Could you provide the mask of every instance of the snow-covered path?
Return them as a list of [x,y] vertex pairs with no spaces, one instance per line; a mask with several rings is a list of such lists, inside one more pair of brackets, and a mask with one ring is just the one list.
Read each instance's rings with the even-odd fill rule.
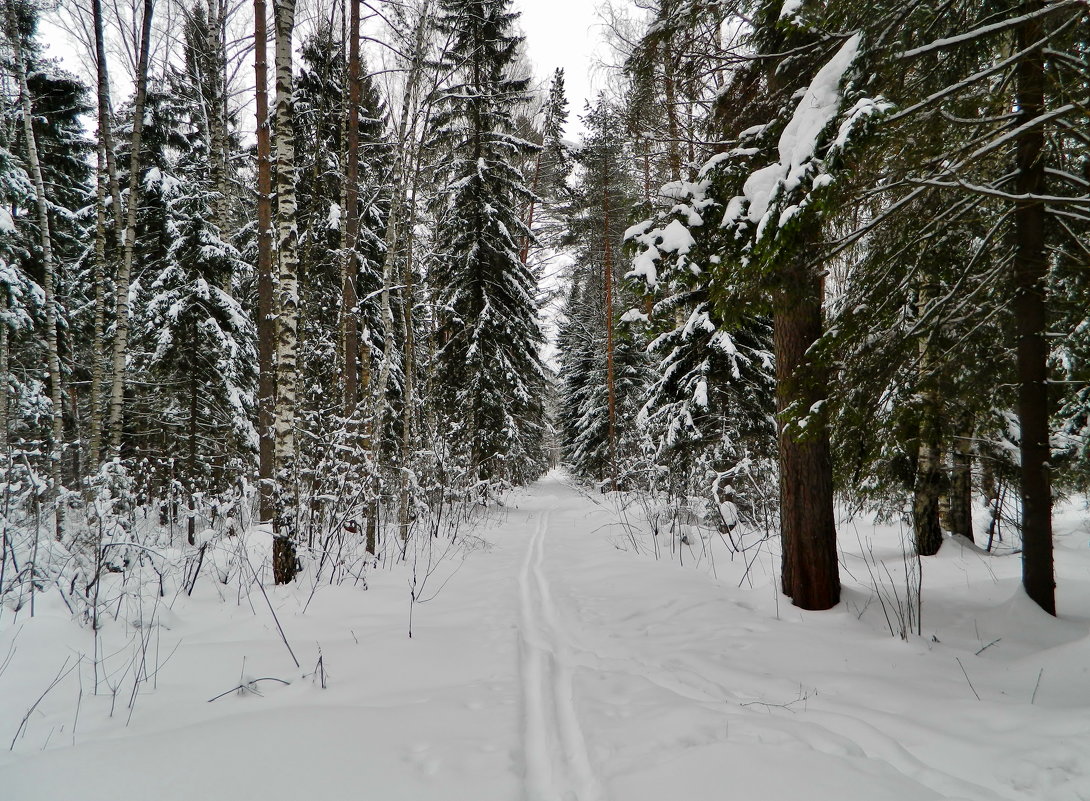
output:
[[519,577],[520,591],[520,632],[521,682],[523,691],[524,747],[526,794],[531,801],[551,801],[568,797],[581,801],[599,801],[603,796],[589,758],[585,739],[575,703],[573,675],[575,667],[567,633],[558,613],[544,569],[544,548],[549,529],[550,510],[547,506],[538,516],[538,523],[526,551]]
[[[465,560],[447,557],[419,591],[411,641],[408,636],[407,570],[372,573],[370,590],[345,586],[268,588],[269,598],[303,668],[294,668],[260,593],[230,594],[210,580],[155,609],[129,610],[103,631],[101,694],[92,696],[88,661],[58,684],[34,710],[11,752],[0,754],[0,801],[183,799],[375,799],[379,801],[651,801],[742,797],[912,801],[931,799],[1085,801],[1090,796],[1090,621],[1086,615],[1047,620],[1017,594],[1017,561],[992,558],[950,541],[927,568],[923,638],[894,640],[865,581],[858,554],[845,553],[845,601],[836,611],[806,614],[776,599],[769,553],[755,567],[721,549],[714,573],[625,551],[627,536],[609,499],[583,495],[555,473],[518,495],[470,538]],[[13,653],[0,677],[0,745],[7,746],[27,710],[58,673],[92,651],[89,635],[44,595],[36,618],[0,619],[0,660]],[[1058,539],[1062,609],[1090,609],[1084,512]],[[155,621],[153,680],[133,690],[132,644]],[[283,679],[258,683],[256,693],[216,695],[255,678]],[[873,552],[896,557],[900,546],[877,533]]]

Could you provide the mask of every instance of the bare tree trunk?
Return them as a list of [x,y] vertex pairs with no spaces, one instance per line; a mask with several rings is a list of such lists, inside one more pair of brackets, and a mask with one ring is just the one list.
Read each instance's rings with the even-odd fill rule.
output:
[[24,59],[16,12],[13,0],[6,0],[8,31],[19,89],[23,129],[26,142],[27,161],[35,191],[43,266],[43,284],[52,423],[49,454],[51,491],[55,505],[55,535],[57,540],[61,539],[64,519],[61,472],[63,453],[64,424],[62,400],[62,379],[58,347],[58,332],[57,305],[55,295],[55,268],[53,257],[48,199],[38,154],[36,136],[33,126],[33,113],[27,79],[27,65]]
[[[226,238],[229,225],[230,194],[227,169],[226,62],[224,31],[226,9],[221,4],[222,0],[208,0],[208,23],[206,47],[208,51],[208,67],[214,71],[211,96],[206,99],[211,138],[210,159],[210,178],[217,191],[215,210],[217,226]],[[228,286],[224,290],[230,289],[230,277],[227,277]]]
[[[10,401],[9,392],[10,350],[8,325],[4,322],[0,321],[0,460],[8,461],[9,413]],[[8,309],[9,301],[6,291],[0,293],[0,320]],[[0,565],[6,557],[4,553],[0,551]]]
[[415,343],[413,317],[414,295],[414,214],[420,167],[419,149],[414,148],[414,170],[413,189],[409,204],[408,232],[402,278],[403,291],[402,328],[404,347],[403,365],[404,383],[402,414],[402,432],[399,495],[399,517],[400,537],[403,543],[408,540],[410,525],[410,476],[411,472],[414,414],[415,380]]
[[107,232],[106,207],[107,183],[113,210],[113,231],[119,250],[123,247],[124,237],[120,191],[112,139],[112,114],[109,93],[108,68],[105,49],[101,0],[93,0],[93,20],[97,74],[98,134],[99,161],[97,171],[97,193],[98,215],[96,235],[94,330],[94,359],[90,403],[89,463],[92,470],[97,470],[101,460],[104,421],[102,403],[103,385],[105,381],[105,284],[107,269],[105,249]]
[[[1045,239],[1046,207],[1040,197],[1045,191],[1045,134],[1041,124],[1030,126],[1030,122],[1044,113],[1044,56],[1039,48],[1021,59],[1015,70],[1017,120],[1025,126],[1017,138],[1015,195],[1034,199],[1019,202],[1014,214],[1016,242],[1013,265],[1015,284],[1014,313],[1018,338],[1017,359],[1019,381],[1018,410],[1021,432],[1021,486],[1023,554],[1023,585],[1030,598],[1051,615],[1056,615],[1051,512],[1051,494],[1048,393],[1046,280],[1048,268]],[[1018,27],[1017,46],[1024,49],[1043,38],[1044,30],[1041,17],[1029,18]],[[1020,10],[1027,15],[1044,7],[1042,0],[1027,0]]]
[[[197,433],[198,387],[195,374],[191,372],[189,378],[190,387],[188,433],[188,453],[189,515],[187,527],[187,539],[189,545],[195,545],[197,472]],[[190,348],[195,357],[197,348],[196,322],[193,318],[190,322]]]
[[950,500],[949,527],[952,533],[966,538],[970,541],[974,541],[972,514],[972,441],[973,427],[969,416],[965,415],[959,422],[952,453],[952,467],[950,485]]
[[100,462],[102,426],[101,396],[104,381],[105,337],[105,306],[106,254],[105,250],[107,233],[106,204],[105,148],[100,136],[98,151],[97,199],[97,218],[95,239],[94,284],[93,358],[89,405],[90,409],[88,456],[91,470],[97,470]]
[[123,428],[123,413],[129,326],[129,298],[136,234],[136,221],[139,204],[141,145],[147,89],[151,26],[155,0],[144,0],[136,95],[134,104],[133,125],[130,153],[127,216],[121,266],[117,274],[115,296],[115,335],[112,351],[112,382],[106,430],[110,459],[120,457]]
[[[941,453],[939,429],[940,401],[934,386],[935,353],[931,334],[925,332],[919,343],[919,377],[923,387],[920,393],[921,405],[917,441],[917,462],[913,496],[913,523],[916,553],[922,556],[936,555],[942,544],[942,531],[940,523],[939,504],[941,489]],[[933,295],[932,287],[926,284],[920,287],[917,305],[919,317],[923,318]]]
[[[680,124],[678,117],[677,84],[675,62],[676,54],[673,47],[673,36],[668,36],[660,51],[663,59],[663,83],[665,108],[667,116],[668,140],[667,144],[670,175],[671,180],[681,180]],[[671,13],[671,0],[662,0],[661,14],[666,19]]]
[[404,347],[403,367],[404,377],[404,386],[402,412],[402,434],[399,491],[399,515],[400,537],[403,542],[408,539],[410,522],[409,511],[410,494],[409,490],[411,466],[414,417],[413,410],[415,389],[414,384],[414,355],[413,306],[414,302],[413,291],[412,241],[410,236],[409,249],[403,269],[404,303],[403,301],[402,327]]
[[359,108],[361,97],[361,75],[359,45],[360,33],[360,0],[348,0],[350,5],[348,78],[349,88],[347,124],[347,166],[345,180],[345,206],[346,224],[342,266],[342,312],[344,339],[344,415],[347,420],[354,415],[358,401],[357,383],[358,379],[357,361],[359,348],[358,340],[356,275],[357,271],[357,260],[355,252],[359,228]]
[[613,266],[610,209],[610,183],[609,166],[607,162],[603,167],[603,244],[604,248],[603,271],[606,341],[608,440],[609,475],[612,489],[617,490],[617,474],[616,447],[617,441],[614,349]]
[[[779,426],[782,574],[782,589],[798,607],[816,610],[831,608],[839,602],[840,586],[837,555],[831,460],[828,433],[822,411],[809,411],[827,396],[826,378],[807,366],[807,352],[822,334],[822,283],[805,261],[805,256],[798,256],[795,263],[786,269],[774,298],[774,337],[777,407]],[[787,421],[788,417],[808,413],[811,422],[803,432]]]
[[405,193],[408,170],[405,153],[412,149],[407,146],[411,107],[423,64],[426,25],[428,18],[429,3],[424,3],[415,36],[411,64],[403,98],[397,140],[403,151],[397,156],[392,185],[391,205],[385,235],[385,251],[380,302],[385,340],[385,349],[374,394],[376,404],[373,419],[374,439],[372,445],[375,464],[378,464],[382,438],[381,434],[385,411],[385,395],[391,368],[390,353],[394,339],[395,327],[390,301],[390,289],[393,285],[396,273],[397,242],[401,229],[401,221],[406,203]]
[[257,305],[258,373],[259,484],[260,488],[259,517],[262,522],[271,521],[275,513],[274,490],[274,446],[272,433],[274,414],[276,380],[273,363],[275,333],[272,243],[270,119],[268,110],[267,39],[267,10],[265,0],[254,0],[255,24],[255,72],[256,98],[258,259],[257,272],[258,301]]
[[542,151],[539,151],[536,156],[533,182],[532,187],[532,196],[529,203],[526,222],[527,229],[530,233],[525,236],[523,242],[520,255],[520,260],[524,267],[528,265],[529,252],[531,247],[532,233],[532,228],[534,219],[537,195],[539,187],[540,179],[542,155]]
[[292,38],[295,20],[295,0],[274,0],[276,88],[276,145],[277,223],[279,275],[276,336],[277,395],[274,420],[276,483],[273,554],[274,579],[277,584],[292,582],[296,573],[295,541],[297,536],[298,502],[295,432],[297,399],[298,285],[298,237],[295,181],[296,177],[293,124]]

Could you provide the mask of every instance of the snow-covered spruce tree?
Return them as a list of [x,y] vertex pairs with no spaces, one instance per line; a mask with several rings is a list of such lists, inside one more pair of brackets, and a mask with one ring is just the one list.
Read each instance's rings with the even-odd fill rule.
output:
[[[9,492],[15,487],[15,467],[27,445],[33,454],[43,434],[37,431],[42,413],[48,411],[48,395],[41,380],[42,342],[36,327],[44,298],[40,286],[32,279],[23,266],[29,256],[30,243],[23,241],[28,232],[20,228],[9,209],[27,208],[32,202],[33,189],[24,169],[8,148],[11,143],[0,140],[0,412],[1,462],[9,476]],[[0,138],[10,129],[5,126],[0,129]],[[8,117],[10,109],[4,108],[4,117]]]
[[[359,115],[359,159],[357,195],[360,223],[352,254],[344,253],[346,180],[343,160],[346,156],[345,121],[348,111],[347,71],[342,41],[328,25],[312,32],[302,44],[295,95],[300,241],[300,253],[305,272],[302,288],[301,346],[302,408],[312,415],[315,433],[343,415],[330,415],[342,393],[342,376],[328,366],[346,358],[340,354],[344,321],[327,313],[309,311],[337,308],[341,292],[341,262],[344,257],[353,259],[355,292],[359,299],[353,314],[359,333],[357,351],[351,361],[358,382],[374,368],[383,350],[381,314],[376,294],[380,286],[384,248],[381,239],[387,213],[390,148],[384,137],[386,109],[373,83],[367,76],[362,76]],[[393,391],[401,384],[395,380]]]
[[566,207],[571,201],[571,193],[566,181],[572,169],[573,161],[569,146],[564,140],[564,129],[568,116],[568,103],[565,92],[564,70],[558,68],[554,73],[540,112],[540,123],[533,139],[540,147],[534,158],[530,169],[532,177],[531,189],[532,195],[524,218],[534,237],[524,237],[521,254],[523,263],[530,264],[531,249],[545,251],[541,254],[546,257],[559,246],[566,229],[564,217]]
[[839,593],[829,442],[823,409],[828,395],[826,368],[808,352],[822,334],[823,264],[815,247],[827,222],[822,196],[860,124],[884,105],[867,97],[857,88],[861,74],[853,68],[865,43],[860,33],[833,37],[794,18],[780,20],[780,2],[760,4],[748,42],[758,55],[732,72],[733,89],[740,95],[760,98],[739,113],[722,116],[724,139],[735,139],[740,146],[708,162],[701,176],[707,180],[698,216],[649,227],[635,236],[642,251],[636,270],[654,281],[660,260],[685,257],[696,240],[719,237],[707,264],[694,265],[707,273],[711,304],[721,316],[741,307],[756,315],[772,313],[777,405],[779,421],[780,521],[783,558],[782,587],[797,606],[821,610],[837,604]]
[[[866,25],[872,32],[872,79],[897,107],[881,124],[887,142],[895,143],[897,156],[877,181],[861,188],[872,200],[860,224],[851,227],[836,246],[842,251],[856,242],[867,249],[867,235],[907,214],[928,210],[920,233],[934,239],[960,216],[991,221],[985,233],[974,238],[972,260],[992,266],[986,283],[997,291],[978,297],[994,315],[1012,313],[1001,342],[1018,371],[1015,378],[1023,543],[1023,583],[1029,596],[1051,614],[1055,611],[1051,523],[1053,456],[1050,447],[1049,335],[1057,342],[1074,342],[1069,331],[1056,329],[1056,322],[1074,323],[1049,309],[1050,279],[1083,269],[1089,245],[1086,234],[1086,182],[1079,163],[1087,141],[1081,118],[1088,104],[1085,35],[1090,10],[1083,3],[1051,4],[1029,0],[992,7],[970,2],[906,8],[892,3],[869,9]],[[906,286],[932,293],[919,271],[903,271],[909,261],[894,255],[881,267],[898,271]],[[927,301],[922,319],[941,320],[948,304]],[[918,466],[925,468],[930,457],[919,448]],[[1062,385],[1075,391],[1066,397],[1077,400],[1078,385]],[[933,364],[934,348],[920,351]],[[942,357],[957,359],[956,351]]]
[[568,225],[575,248],[570,290],[558,341],[561,361],[561,422],[563,455],[577,475],[593,481],[609,480],[612,487],[633,485],[640,466],[641,438],[636,424],[638,411],[645,399],[648,366],[640,344],[631,331],[619,325],[620,312],[635,300],[618,282],[621,233],[634,200],[630,155],[625,148],[620,114],[604,96],[583,118],[588,133],[575,156],[582,167],[581,182],[575,193]]
[[[775,438],[771,320],[740,302],[724,308],[712,303],[710,273],[724,249],[731,249],[724,232],[709,228],[695,240],[684,232],[715,209],[709,170],[691,172],[713,154],[724,132],[715,105],[723,84],[726,59],[720,32],[730,10],[700,2],[660,1],[649,26],[625,63],[629,102],[627,114],[642,179],[641,214],[648,218],[628,231],[628,253],[640,252],[639,238],[653,228],[664,232],[658,251],[673,254],[657,260],[651,249],[643,252],[632,275],[647,293],[642,306],[626,312],[631,324],[644,326],[652,358],[657,362],[657,376],[640,416],[655,466],[655,488],[681,498],[695,495],[716,503],[730,498],[745,516],[765,522],[770,493],[756,474],[769,475],[775,468]],[[760,103],[739,103],[719,97],[719,105],[759,115]],[[657,99],[661,116],[647,107]]]
[[[340,35],[327,26],[316,29],[304,42],[296,91],[296,141],[300,168],[298,190],[302,262],[300,364],[302,387],[300,414],[305,417],[308,436],[300,445],[300,473],[305,492],[311,496],[307,525],[324,526],[330,517],[357,519],[364,497],[373,495],[368,437],[374,406],[370,379],[387,351],[379,296],[385,249],[383,238],[388,213],[392,150],[385,137],[386,108],[370,76],[360,75],[355,120],[350,119],[350,72]],[[387,405],[399,409],[402,385],[400,342],[391,341],[393,371],[385,392]],[[397,442],[399,414],[387,416],[379,444],[389,449]],[[339,316],[324,311],[340,307]]]
[[173,73],[171,82],[176,111],[174,140],[186,145],[172,166],[173,180],[165,183],[152,173],[145,184],[158,190],[166,205],[166,251],[161,262],[140,277],[147,298],[140,319],[146,329],[136,334],[145,347],[142,363],[159,385],[150,403],[164,457],[174,454],[178,465],[172,472],[189,497],[188,537],[193,544],[199,495],[220,493],[250,471],[255,435],[251,421],[254,404],[255,364],[255,333],[252,323],[230,290],[237,277],[249,270],[234,246],[223,235],[225,203],[221,193],[225,178],[213,164],[215,135],[209,123],[216,100],[214,76],[223,64],[205,51],[207,21],[199,5],[187,20],[184,45],[185,69]]
[[[126,371],[149,370],[148,359],[157,349],[158,323],[149,316],[150,304],[154,296],[152,285],[168,266],[168,258],[175,236],[175,220],[171,205],[183,179],[178,170],[180,156],[192,146],[183,136],[182,108],[168,88],[162,87],[148,92],[145,98],[137,182],[140,189],[139,208],[134,217],[135,236],[131,249],[130,289],[125,304],[129,321],[126,334]],[[165,404],[159,382],[141,381],[130,384],[126,381],[124,427],[118,440],[120,458],[129,466],[140,464],[140,488],[148,498],[171,499],[177,488],[173,483],[175,466],[183,457],[165,439],[167,431],[156,421]],[[130,185],[131,143],[123,139],[118,155],[121,185]],[[122,128],[131,126],[133,110],[130,105],[119,114]],[[116,306],[107,317],[108,330],[116,335]]]
[[627,234],[637,241],[655,227],[662,233],[656,251],[673,255],[653,263],[648,250],[636,261],[634,276],[656,294],[650,316],[637,307],[626,312],[632,325],[645,325],[651,338],[647,350],[657,362],[656,378],[640,413],[639,425],[646,433],[655,468],[655,487],[677,497],[698,496],[717,504],[729,499],[750,522],[764,521],[766,494],[760,476],[768,475],[775,460],[774,375],[771,322],[766,315],[754,313],[741,304],[725,308],[713,302],[708,269],[718,261],[725,244],[715,233],[692,239],[686,227],[698,220],[714,219],[716,208],[707,196],[711,180],[699,175],[697,181],[669,183],[661,191],[676,202],[669,212],[632,228]]
[[[1009,320],[1003,307],[989,235],[1003,215],[995,198],[956,192],[944,198],[936,194],[912,198],[867,236],[865,244],[844,253],[845,268],[837,274],[832,324],[822,347],[828,362],[838,364],[838,391],[829,403],[839,477],[850,497],[889,512],[905,511],[914,529],[917,554],[931,555],[942,545],[942,522],[971,539],[971,473],[974,433],[995,429],[995,411],[1010,401],[999,390],[1009,379],[1003,331]],[[956,32],[955,21],[925,6],[914,9],[906,18],[892,5],[875,8],[875,19],[885,20],[895,42],[880,43],[872,60],[882,92],[906,105],[905,117],[889,131],[880,126],[871,146],[852,161],[850,175],[843,169],[838,196],[859,198],[846,202],[840,231],[852,231],[854,218],[881,219],[888,203],[865,196],[870,187],[893,184],[920,161],[936,158],[956,139],[976,136],[975,119],[1003,115],[1002,101],[984,85],[946,103],[946,113],[966,121],[962,132],[949,126],[934,107],[912,110],[913,100],[943,91],[964,70],[986,69],[996,55],[987,45],[971,40],[945,58],[933,53],[907,63],[885,49],[905,47],[902,36],[925,30]],[[942,499],[949,499],[949,515],[940,521]]]
[[38,12],[34,5],[13,0],[3,7],[4,50],[1,72],[10,77],[13,93],[2,102],[0,128],[0,193],[5,201],[4,239],[7,339],[6,375],[11,412],[9,445],[17,443],[19,461],[51,477],[53,493],[78,482],[78,449],[65,447],[66,432],[71,424],[72,396],[65,386],[72,379],[65,368],[79,342],[70,336],[69,298],[79,290],[73,285],[74,265],[84,249],[84,228],[77,211],[88,203],[89,188],[88,143],[80,117],[90,110],[85,85],[44,58],[37,31]]
[[[1060,487],[1086,492],[1090,487],[1090,303],[1090,271],[1085,266],[1080,270],[1075,259],[1066,259],[1054,270],[1052,299],[1059,330],[1065,332],[1064,338],[1054,346],[1052,358],[1054,373],[1060,378],[1063,389],[1052,429],[1056,432],[1052,460]],[[1083,156],[1082,174],[1090,181],[1090,157]],[[1085,222],[1090,227],[1090,218]]]
[[543,373],[539,353],[542,337],[537,318],[535,278],[520,258],[520,239],[530,236],[519,209],[530,198],[523,176],[513,164],[534,146],[512,134],[513,113],[524,100],[528,81],[511,75],[522,39],[511,32],[518,14],[509,11],[510,0],[441,0],[437,28],[452,40],[441,67],[452,71],[451,83],[439,91],[433,145],[446,149],[439,170],[441,184],[435,212],[437,224],[430,280],[438,293],[437,407],[458,459],[471,478],[519,483],[534,479],[544,467]]

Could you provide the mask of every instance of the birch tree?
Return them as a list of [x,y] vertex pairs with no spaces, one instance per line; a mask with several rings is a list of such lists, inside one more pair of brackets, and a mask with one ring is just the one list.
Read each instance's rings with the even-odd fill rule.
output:
[[296,470],[297,359],[299,300],[298,277],[298,230],[296,217],[294,120],[293,115],[293,59],[292,40],[295,23],[295,0],[274,0],[276,94],[275,98],[276,210],[278,279],[276,290],[276,397],[274,425],[275,504],[273,554],[274,579],[278,583],[289,583],[296,574],[295,542],[298,524],[298,478]]
[[27,64],[24,57],[22,37],[15,0],[6,0],[7,34],[14,58],[16,77],[19,89],[21,115],[28,166],[34,189],[42,262],[47,352],[52,422],[50,439],[49,462],[51,487],[50,492],[55,508],[55,537],[59,540],[63,537],[64,507],[62,481],[62,463],[64,447],[64,422],[62,377],[58,345],[58,308],[55,293],[56,278],[50,217],[50,202],[47,196],[39,155],[27,76]]
[[105,428],[105,438],[108,444],[108,457],[116,459],[121,455],[125,390],[128,364],[128,342],[130,321],[129,302],[136,238],[140,191],[140,168],[142,137],[147,90],[151,42],[152,19],[155,8],[155,0],[143,0],[136,90],[133,115],[133,127],[130,145],[128,189],[126,199],[126,221],[121,263],[115,280],[115,328],[112,346],[112,370],[107,422]]

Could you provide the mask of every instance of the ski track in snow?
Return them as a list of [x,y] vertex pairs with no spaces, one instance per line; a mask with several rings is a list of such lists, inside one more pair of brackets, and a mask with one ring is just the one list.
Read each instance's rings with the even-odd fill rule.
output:
[[[923,636],[904,643],[889,637],[872,589],[849,576],[841,608],[805,614],[781,602],[775,573],[757,574],[755,587],[739,587],[750,570],[744,560],[723,559],[719,575],[628,552],[609,501],[599,501],[555,474],[516,495],[479,530],[496,548],[480,547],[435,605],[421,606],[413,640],[405,638],[403,573],[377,573],[366,595],[349,585],[311,588],[301,585],[266,590],[304,666],[295,672],[264,607],[225,602],[218,586],[202,578],[195,595],[158,608],[164,660],[155,662],[156,685],[140,692],[135,714],[110,717],[112,693],[88,693],[89,664],[43,697],[23,726],[19,722],[57,668],[95,646],[54,592],[39,594],[37,618],[1,618],[0,734],[16,737],[12,752],[0,751],[0,801],[123,801],[256,798],[284,801],[313,796],[315,776],[321,777],[321,798],[371,797],[383,801],[642,801],[804,797],[828,801],[1090,801],[1090,717],[1090,566],[1090,521],[1082,508],[1069,513],[1056,538],[1064,617],[1049,620],[1018,593],[1018,561],[980,556],[972,547],[949,541],[929,564]],[[134,669],[146,610],[138,604],[107,620],[100,634],[103,671],[116,678]],[[240,663],[246,675],[282,677],[291,683],[266,682],[259,693],[222,694],[239,681]],[[874,528],[887,556],[900,565],[899,530]],[[331,672],[327,689],[319,684],[310,667],[320,654]],[[445,565],[438,583],[456,575],[461,562]]]
[[605,797],[592,767],[575,703],[574,678],[574,661],[569,640],[552,596],[544,565],[544,544],[548,531],[549,509],[539,512],[537,525],[525,553],[519,576],[520,598],[520,655],[524,722],[525,790],[527,801],[604,801]]

